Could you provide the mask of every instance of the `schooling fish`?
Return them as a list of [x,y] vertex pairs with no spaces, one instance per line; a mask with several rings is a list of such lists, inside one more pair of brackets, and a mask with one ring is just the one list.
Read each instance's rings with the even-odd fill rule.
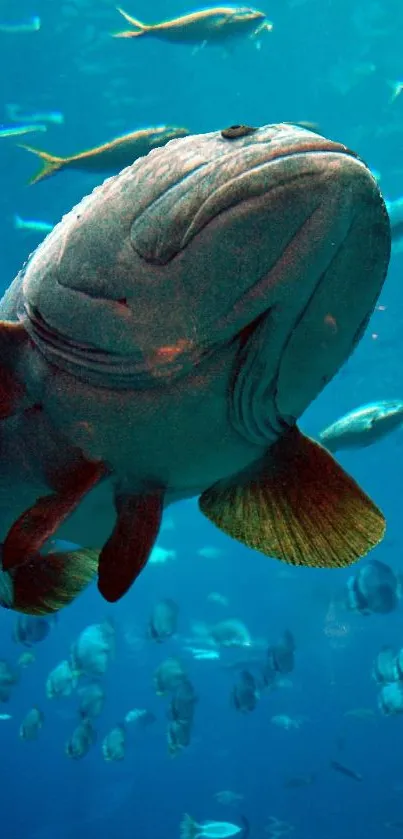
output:
[[188,135],[188,129],[164,125],[142,129],[122,136],[97,147],[92,148],[68,157],[60,157],[26,145],[20,146],[40,158],[43,164],[41,169],[29,180],[29,184],[34,184],[62,170],[67,168],[85,171],[91,173],[116,173],[127,166],[132,164],[137,158],[147,155],[151,149],[165,145],[169,140]]
[[119,12],[134,29],[116,33],[112,37],[125,38],[130,38],[142,36],[151,36],[170,42],[184,44],[214,44],[219,45],[234,37],[256,37],[264,31],[271,31],[273,27],[271,23],[267,21],[265,13],[249,7],[214,7],[187,14],[177,18],[155,24],[147,25],[126,13],[123,9],[118,8]]
[[245,818],[242,816],[243,827],[226,822],[206,821],[200,824],[196,823],[190,815],[185,814],[180,825],[180,839],[229,839],[232,837],[241,836],[245,839],[249,831],[249,826]]
[[[353,563],[381,540],[385,525],[383,515],[325,449],[300,433],[295,422],[353,351],[362,336],[385,279],[390,255],[390,226],[384,203],[371,171],[343,145],[296,126],[280,124],[230,134],[226,131],[186,137],[153,151],[95,189],[62,220],[35,251],[0,302],[0,538],[3,542],[1,600],[8,607],[35,614],[59,610],[99,571],[98,587],[106,599],[114,602],[126,592],[145,565],[158,535],[164,508],[178,500],[198,495],[201,511],[224,532],[258,551],[292,564],[337,568]],[[52,553],[53,537],[89,547]]]

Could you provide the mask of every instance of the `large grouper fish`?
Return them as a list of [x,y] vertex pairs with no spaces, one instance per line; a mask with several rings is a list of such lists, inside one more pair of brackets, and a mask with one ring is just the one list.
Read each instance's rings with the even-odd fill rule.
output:
[[[32,255],[0,303],[0,537],[2,544],[1,602],[7,607],[31,614],[54,612],[73,599],[98,572],[98,588],[108,601],[117,601],[128,589],[145,564],[157,536],[164,508],[177,500],[199,495],[200,510],[225,533],[257,550],[295,565],[336,568],[354,562],[382,539],[385,525],[383,515],[325,449],[300,433],[295,422],[349,356],[363,334],[387,273],[390,248],[389,222],[383,199],[369,169],[346,147],[296,125],[282,123],[255,129],[245,126],[173,140],[107,180],[65,217]],[[73,541],[78,549],[60,551],[57,540]]]

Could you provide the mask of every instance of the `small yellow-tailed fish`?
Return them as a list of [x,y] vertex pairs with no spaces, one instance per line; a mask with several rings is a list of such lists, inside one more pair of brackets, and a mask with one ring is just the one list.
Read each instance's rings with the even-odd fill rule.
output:
[[6,126],[4,125],[0,126],[0,138],[19,136],[24,135],[29,133],[40,132],[46,132],[48,128],[44,125],[36,123],[36,124],[12,126]]
[[250,7],[223,7],[208,8],[154,24],[144,24],[118,7],[118,11],[133,28],[122,32],[114,33],[112,37],[125,38],[132,38],[147,35],[171,42],[185,44],[202,44],[213,43],[217,45],[223,44],[229,39],[242,36],[251,37],[256,37],[264,31],[271,31],[273,27],[271,23],[267,21],[265,13]]
[[52,231],[54,226],[52,223],[46,221],[33,219],[25,219],[18,215],[19,214],[14,214],[13,220],[15,229],[20,230],[31,232],[33,233],[46,234]]
[[119,137],[99,146],[91,148],[67,157],[61,157],[23,144],[21,147],[34,154],[42,160],[42,168],[29,180],[29,184],[34,184],[63,170],[69,168],[94,173],[117,173],[134,162],[139,157],[146,156],[151,149],[163,146],[171,139],[187,136],[189,132],[186,128],[164,125],[160,126],[144,128]]
[[0,22],[0,32],[10,34],[20,34],[25,33],[36,32],[40,30],[41,25],[41,21],[39,16],[33,16],[26,20],[18,22]]

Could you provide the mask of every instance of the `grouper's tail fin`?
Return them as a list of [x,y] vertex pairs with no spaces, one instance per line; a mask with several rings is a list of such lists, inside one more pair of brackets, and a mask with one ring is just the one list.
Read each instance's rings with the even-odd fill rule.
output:
[[133,29],[115,33],[112,34],[112,37],[121,38],[129,38],[138,37],[147,33],[153,27],[143,24],[142,22],[126,13],[122,8],[118,7],[117,6],[117,10],[133,28]]
[[20,144],[20,147],[35,155],[40,158],[42,165],[35,175],[29,179],[28,184],[32,185],[40,181],[53,175],[67,164],[67,158],[59,157],[46,152],[24,144]]
[[7,571],[0,570],[0,606],[30,615],[47,615],[58,611],[73,601],[97,575],[99,550],[82,548],[68,552],[54,552],[43,556],[38,554],[25,563]]

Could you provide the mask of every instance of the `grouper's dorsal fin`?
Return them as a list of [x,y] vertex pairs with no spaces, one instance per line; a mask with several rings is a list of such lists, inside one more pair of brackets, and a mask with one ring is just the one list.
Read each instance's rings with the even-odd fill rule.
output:
[[383,538],[385,527],[384,517],[377,507],[325,449],[293,428],[285,434],[247,476],[240,476],[238,481],[216,484],[201,495],[199,502],[201,511],[225,533],[256,550],[294,565],[331,568],[347,566],[362,557]]
[[23,383],[19,378],[16,370],[21,351],[29,342],[29,336],[21,323],[2,320],[0,324],[0,420],[5,419],[22,410],[30,404]]
[[147,561],[159,532],[162,517],[164,492],[157,490],[152,494],[141,495],[117,494],[115,498],[117,517],[114,529],[110,537],[102,549],[99,560],[99,569],[98,588],[105,599],[110,602],[115,602],[125,594],[140,573]]

